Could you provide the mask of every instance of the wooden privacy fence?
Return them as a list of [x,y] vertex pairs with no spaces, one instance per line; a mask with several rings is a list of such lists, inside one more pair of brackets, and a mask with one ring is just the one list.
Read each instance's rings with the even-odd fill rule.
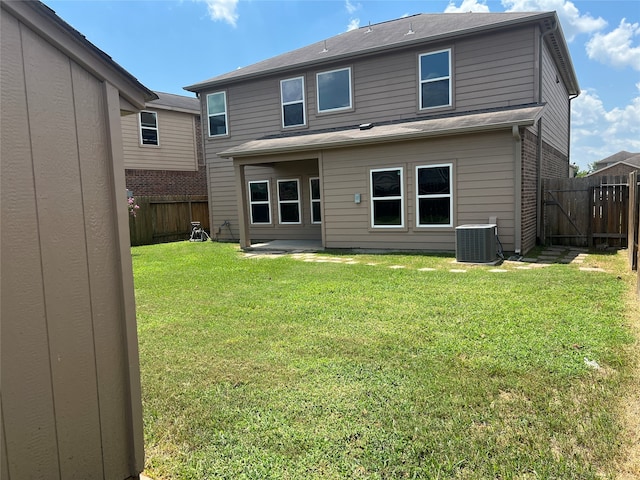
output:
[[629,174],[629,219],[628,238],[629,260],[630,267],[635,271],[638,267],[639,239],[640,235],[640,179],[637,170]]
[[136,210],[136,217],[130,217],[130,238],[132,246],[187,240],[191,235],[191,221],[199,221],[204,229],[209,233],[209,216],[207,196],[136,196],[135,200],[140,208]]
[[640,297],[640,267],[639,269],[640,257],[639,241],[640,233],[640,179],[639,171],[636,170],[629,175],[629,233],[628,240],[629,262],[630,268],[637,271],[637,293]]
[[543,213],[544,225],[542,242],[546,244],[588,247],[603,245],[614,247],[626,247],[629,221],[629,188],[626,176],[604,177],[543,179]]

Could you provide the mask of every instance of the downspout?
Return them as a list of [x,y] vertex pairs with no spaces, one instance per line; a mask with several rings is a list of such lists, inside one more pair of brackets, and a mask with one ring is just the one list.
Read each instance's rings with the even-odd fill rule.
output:
[[[537,238],[539,243],[542,237],[542,225],[543,221],[542,217],[543,213],[542,199],[543,197],[541,193],[542,185],[542,149],[543,145],[542,134],[542,129],[543,115],[538,121],[537,137],[538,135],[537,156],[536,160],[537,164],[537,170],[536,193],[538,207],[537,216]],[[543,64],[544,38],[557,30],[558,25],[555,19],[550,29],[540,35],[539,43],[538,84],[538,104],[542,106],[543,82]]]
[[569,103],[567,123],[568,123],[567,130],[568,134],[567,151],[567,155],[569,166],[571,165],[571,110],[572,112],[571,105],[571,101],[576,98],[581,94],[579,93],[576,94],[572,96],[569,96]]
[[[205,120],[207,116],[204,111],[200,92],[196,92],[195,94],[199,101],[200,105],[199,121],[200,137],[200,146],[205,169],[205,174],[207,189],[207,202],[209,218],[209,230],[212,238],[215,242],[219,240],[219,232],[214,233],[213,228],[214,223],[213,220],[213,212],[214,210],[211,203],[213,197],[211,193],[211,185],[209,167],[207,160],[206,147],[206,139],[205,134],[208,134],[208,130],[206,129]],[[198,162],[198,171],[200,166]]]
[[515,254],[520,255],[522,251],[522,158],[521,139],[522,141],[518,125],[512,125],[512,134],[515,141],[514,144],[515,171],[515,196]]

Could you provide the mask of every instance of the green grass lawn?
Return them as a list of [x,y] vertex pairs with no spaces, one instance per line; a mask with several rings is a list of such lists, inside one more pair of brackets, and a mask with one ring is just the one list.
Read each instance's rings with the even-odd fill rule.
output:
[[[630,385],[632,331],[625,313],[624,299],[629,287],[624,255],[589,255],[587,264],[603,267],[608,273],[580,271],[576,265],[554,265],[544,268],[493,273],[485,266],[465,267],[466,273],[450,273],[453,257],[412,255],[349,255],[356,263],[306,262],[285,255],[274,258],[245,258],[236,245],[185,242],[133,248],[145,425],[146,473],[155,479],[258,479],[371,478],[570,479],[613,478],[624,440],[617,404]],[[602,367],[596,370],[586,365],[584,359],[594,360]]]

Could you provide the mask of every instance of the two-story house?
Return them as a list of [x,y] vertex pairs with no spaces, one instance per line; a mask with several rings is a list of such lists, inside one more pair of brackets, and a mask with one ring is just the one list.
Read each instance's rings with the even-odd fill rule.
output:
[[252,241],[282,239],[316,239],[326,248],[361,248],[454,251],[456,226],[497,220],[499,236],[505,251],[524,253],[535,245],[540,221],[538,208],[541,177],[568,176],[570,101],[580,90],[556,12],[520,13],[421,14],[360,28],[187,87],[198,94],[201,103],[212,227],[229,222],[232,228],[219,231],[219,239],[239,238],[242,247],[249,247]]
[[198,195],[207,195],[206,171],[202,150],[200,106],[197,98],[154,91],[158,98],[146,103],[144,110],[135,115],[123,116],[122,121],[122,130],[125,166],[125,174],[127,189],[137,196]]

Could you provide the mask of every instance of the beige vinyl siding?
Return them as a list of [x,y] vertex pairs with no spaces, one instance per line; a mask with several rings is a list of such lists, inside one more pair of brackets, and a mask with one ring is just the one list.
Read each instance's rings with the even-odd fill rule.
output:
[[197,150],[195,134],[194,115],[187,113],[165,110],[158,108],[146,108],[147,111],[157,112],[159,146],[149,145],[141,145],[140,137],[139,114],[128,115],[122,118],[122,130],[125,158],[125,169],[197,171]]
[[132,478],[141,471],[142,454],[136,459],[136,439],[142,436],[142,418],[133,412],[137,352],[135,340],[127,337],[127,326],[131,321],[135,332],[135,317],[128,317],[127,297],[133,302],[132,277],[127,284],[122,267],[129,253],[120,230],[127,225],[124,182],[116,183],[117,171],[124,171],[120,153],[112,150],[120,137],[118,93],[109,95],[115,88],[98,79],[3,8],[1,22],[2,137],[0,142],[2,161],[2,418],[3,422],[2,479]]
[[[455,246],[455,226],[472,223],[487,223],[490,216],[498,216],[500,238],[506,250],[514,250],[514,183],[513,140],[510,132],[498,132],[489,134],[460,136],[367,147],[323,151],[325,236],[325,246],[329,248],[382,248],[454,251]],[[454,179],[454,228],[415,228],[415,166],[452,163]],[[371,168],[404,168],[405,228],[383,229],[370,228],[370,208],[369,177]],[[361,204],[353,203],[356,192],[361,194]]]
[[569,148],[569,128],[568,119],[570,104],[568,97],[568,93],[553,61],[548,48],[545,43],[543,50],[542,75],[542,100],[547,103],[544,114],[542,126],[542,133],[543,141],[549,144],[567,156]]

